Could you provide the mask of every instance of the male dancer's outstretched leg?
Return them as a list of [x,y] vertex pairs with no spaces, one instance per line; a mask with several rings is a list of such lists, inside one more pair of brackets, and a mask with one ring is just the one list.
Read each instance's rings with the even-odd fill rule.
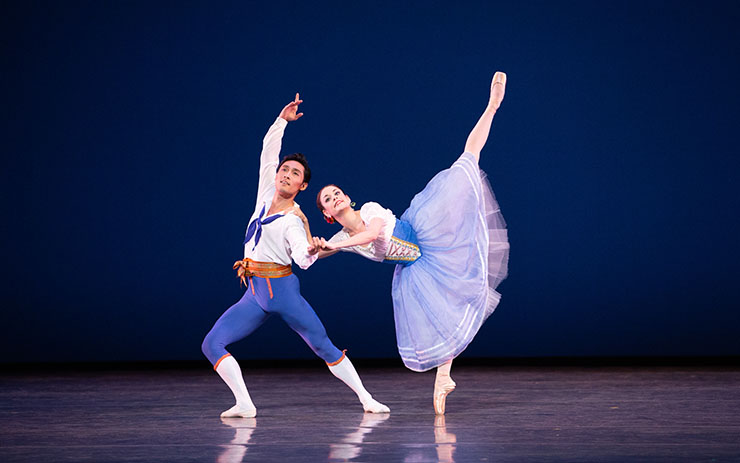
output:
[[242,299],[231,307],[219,318],[203,341],[202,351],[214,366],[214,369],[231,390],[237,403],[231,408],[222,413],[221,417],[228,418],[239,417],[248,418],[256,416],[256,407],[252,401],[245,384],[241,370],[236,360],[225,350],[226,346],[249,335],[270,316],[260,308],[250,291],[246,291]]
[[351,388],[357,395],[363,406],[364,411],[368,413],[390,413],[389,407],[375,400],[364,387],[361,380],[349,358],[344,355],[334,364],[327,364],[332,374]]
[[[326,362],[332,374],[343,382],[355,392],[363,406],[364,412],[375,413],[386,413],[390,412],[389,408],[375,400],[365,388],[351,361],[343,352],[338,350],[329,339],[322,323],[307,301],[298,292],[298,280],[293,281],[287,277],[279,282],[280,287],[285,289],[280,292],[281,300],[274,302],[281,305],[285,304],[290,309],[284,310],[276,309],[285,322],[300,335],[313,351]],[[296,287],[294,291],[288,291],[294,283]]]

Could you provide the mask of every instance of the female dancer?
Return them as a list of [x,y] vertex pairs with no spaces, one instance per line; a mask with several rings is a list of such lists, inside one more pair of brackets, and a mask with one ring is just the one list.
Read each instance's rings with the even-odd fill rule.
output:
[[479,155],[488,137],[493,118],[504,97],[507,75],[497,71],[492,80],[488,105],[467,139],[465,151],[451,167],[437,174],[413,200],[399,221],[391,211],[373,202],[366,203],[358,211],[353,209],[350,198],[336,185],[329,185],[321,189],[317,197],[317,205],[329,223],[339,222],[344,228],[329,240],[313,239],[322,247],[318,257],[326,257],[340,250],[353,252],[375,261],[397,264],[393,278],[392,293],[398,348],[405,365],[412,370],[421,372],[437,367],[434,391],[434,407],[437,414],[444,415],[446,397],[456,386],[450,375],[451,363],[470,343],[482,324],[499,303],[500,294],[494,290],[507,274],[509,247],[505,223],[485,174],[478,167]]

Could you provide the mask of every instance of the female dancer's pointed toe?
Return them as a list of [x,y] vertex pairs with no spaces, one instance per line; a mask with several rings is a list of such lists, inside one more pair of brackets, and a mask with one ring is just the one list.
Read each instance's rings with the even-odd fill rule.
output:
[[504,98],[507,79],[506,73],[498,71],[494,75],[491,84],[491,92],[489,102],[489,109],[497,110],[501,104]]
[[505,73],[500,71],[497,71],[494,75],[492,85],[499,84],[501,84],[505,86],[506,84],[507,77]]
[[440,381],[435,381],[434,396],[434,404],[435,414],[440,415],[445,415],[446,399],[447,395],[455,389],[456,384],[449,376]]

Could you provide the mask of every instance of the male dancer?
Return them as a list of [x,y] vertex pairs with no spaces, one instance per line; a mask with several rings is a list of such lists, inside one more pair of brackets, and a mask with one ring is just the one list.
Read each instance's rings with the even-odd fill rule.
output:
[[358,396],[366,413],[389,413],[389,408],[373,399],[364,387],[350,360],[328,338],[324,327],[312,308],[300,294],[298,278],[291,273],[291,259],[305,270],[317,259],[318,247],[309,244],[305,218],[299,211],[291,215],[299,206],[293,201],[299,192],[305,190],[310,179],[310,170],[304,156],[299,153],[286,156],[278,163],[283,133],[288,122],[298,120],[304,113],[296,113],[301,102],[297,93],[295,100],[285,106],[263,140],[263,149],[261,154],[258,193],[255,211],[251,217],[244,242],[244,259],[233,264],[242,280],[248,287],[242,298],[220,317],[203,341],[202,351],[234,394],[237,404],[222,413],[220,417],[256,417],[256,408],[248,394],[238,362],[226,351],[225,346],[247,337],[272,314],[277,314],[300,335],[313,351],[326,362],[332,374],[349,386]]

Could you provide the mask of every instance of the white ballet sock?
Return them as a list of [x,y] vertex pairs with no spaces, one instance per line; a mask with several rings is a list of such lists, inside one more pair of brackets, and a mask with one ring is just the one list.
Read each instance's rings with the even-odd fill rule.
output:
[[373,399],[371,395],[364,387],[361,380],[349,358],[345,356],[337,365],[328,365],[332,374],[351,388],[357,395],[363,406],[365,412],[374,413],[389,413],[390,409],[385,405]]
[[240,367],[235,359],[229,355],[221,360],[215,370],[231,390],[236,400],[236,405],[222,413],[220,417],[227,418],[235,418],[239,417],[246,418],[256,417],[256,408],[253,403],[245,385]]

